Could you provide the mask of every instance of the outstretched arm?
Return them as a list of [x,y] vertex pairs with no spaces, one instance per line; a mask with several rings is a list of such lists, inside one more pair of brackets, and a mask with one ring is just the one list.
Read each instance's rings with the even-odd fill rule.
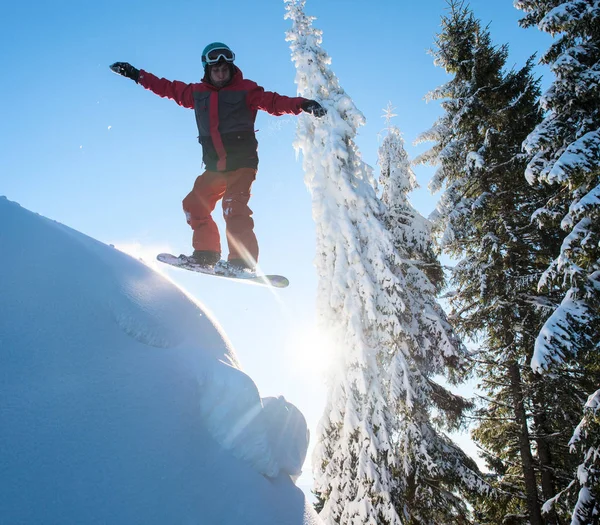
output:
[[188,84],[178,81],[170,81],[163,78],[159,78],[152,74],[146,71],[137,69],[131,65],[125,62],[116,62],[109,67],[116,73],[131,79],[145,88],[162,97],[168,98],[175,101],[179,105],[190,109],[194,107],[192,88],[193,84]]
[[328,112],[318,102],[301,97],[288,97],[272,92],[266,91],[261,87],[255,84],[250,91],[248,97],[248,104],[252,110],[262,110],[277,116],[285,114],[298,114],[303,111],[312,114],[317,117],[322,117]]
[[279,116],[285,114],[298,114],[302,111],[301,106],[307,99],[300,97],[288,97],[272,92],[266,91],[261,87],[252,82],[248,94],[247,103],[251,110],[260,110],[265,111],[273,115]]

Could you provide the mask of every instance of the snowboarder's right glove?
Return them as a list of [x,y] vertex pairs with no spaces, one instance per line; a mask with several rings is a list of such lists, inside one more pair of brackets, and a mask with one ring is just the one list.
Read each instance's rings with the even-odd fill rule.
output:
[[328,111],[323,107],[315,100],[307,100],[300,105],[301,109],[305,112],[312,114],[316,117],[320,117],[324,116]]
[[116,62],[109,66],[112,71],[118,74],[131,79],[138,83],[139,77],[139,70],[134,67],[130,64],[125,62]]

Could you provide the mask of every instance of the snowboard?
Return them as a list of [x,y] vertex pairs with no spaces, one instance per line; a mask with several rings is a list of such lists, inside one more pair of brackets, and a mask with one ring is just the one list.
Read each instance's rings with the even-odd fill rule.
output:
[[208,275],[211,275],[228,279],[239,280],[246,283],[279,288],[285,288],[289,285],[289,281],[286,277],[278,275],[273,275],[255,274],[242,271],[240,272],[232,272],[222,273],[215,271],[215,267],[208,267],[199,265],[190,257],[183,255],[177,257],[171,254],[165,253],[161,253],[156,256],[159,261],[172,266]]

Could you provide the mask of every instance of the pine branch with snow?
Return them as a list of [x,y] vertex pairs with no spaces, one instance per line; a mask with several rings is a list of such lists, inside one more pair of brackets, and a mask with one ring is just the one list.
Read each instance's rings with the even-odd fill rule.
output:
[[526,27],[534,26],[555,36],[555,40],[542,58],[542,62],[549,65],[556,78],[541,99],[541,107],[546,116],[525,140],[524,147],[532,157],[526,172],[529,182],[543,181],[557,187],[556,196],[534,213],[543,228],[549,223],[558,223],[565,233],[560,251],[540,278],[540,288],[549,294],[560,288],[562,295],[537,340],[532,365],[539,372],[552,371],[566,362],[577,359],[582,352],[596,351],[600,335],[600,31],[600,0],[543,1],[517,0],[514,5],[526,13],[520,24]]
[[585,405],[583,418],[574,433],[569,443],[572,451],[577,451],[584,461],[579,465],[577,475],[577,483],[579,489],[577,502],[573,510],[571,525],[583,525],[597,521],[600,514],[600,418],[598,412],[600,406],[600,389],[590,395]]

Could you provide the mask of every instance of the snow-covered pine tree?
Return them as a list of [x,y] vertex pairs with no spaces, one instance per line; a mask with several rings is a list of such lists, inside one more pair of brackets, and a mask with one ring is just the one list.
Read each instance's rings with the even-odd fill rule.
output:
[[454,77],[429,96],[441,100],[445,113],[422,138],[437,143],[417,161],[440,164],[431,186],[434,191],[445,187],[435,218],[444,252],[460,260],[453,272],[455,291],[450,299],[452,317],[461,333],[481,341],[475,367],[486,395],[478,414],[480,421],[473,434],[484,450],[491,471],[495,473],[501,498],[482,500],[474,503],[483,523],[528,519],[531,524],[542,524],[539,494],[551,494],[570,467],[561,446],[553,436],[565,432],[577,400],[562,381],[541,380],[526,366],[533,352],[535,337],[547,317],[539,308],[536,282],[557,249],[557,235],[552,230],[542,234],[531,222],[531,215],[550,190],[539,183],[534,190],[527,185],[523,173],[528,160],[521,152],[521,143],[539,121],[537,106],[539,88],[531,73],[532,59],[521,70],[504,72],[508,47],[493,47],[489,33],[462,3],[450,1],[450,15],[442,17],[442,30],[436,39],[435,62]]
[[[423,479],[438,468],[425,442],[433,438],[427,412],[414,414],[436,396],[435,386],[413,356],[423,356],[418,334],[414,333],[413,307],[402,268],[409,264],[396,252],[392,238],[384,223],[384,209],[374,190],[372,171],[362,160],[353,138],[364,119],[329,67],[330,59],[321,46],[321,32],[312,28],[313,18],[304,15],[304,0],[286,0],[287,18],[293,22],[287,36],[297,70],[297,79],[300,95],[321,101],[330,112],[321,120],[305,116],[299,119],[296,147],[302,151],[305,179],[313,198],[313,214],[317,227],[318,309],[323,323],[339,335],[340,348],[337,372],[331,380],[327,404],[318,432],[313,461],[316,491],[322,505],[321,516],[327,524],[399,524],[410,518],[410,509],[399,498],[396,455],[401,437],[406,441],[406,461],[411,453]],[[454,475],[466,485],[476,489],[483,485],[465,458],[458,458],[459,450],[446,443],[447,461],[459,466]],[[464,349],[447,337],[436,347],[440,354],[431,363],[460,361]],[[458,513],[464,511],[463,504],[446,493],[446,499]],[[415,491],[428,491],[428,486],[412,486]],[[431,320],[432,334],[436,320]]]
[[550,369],[552,362],[560,363],[576,357],[581,352],[598,351],[600,339],[600,0],[515,0],[515,6],[527,13],[520,23],[525,27],[533,26],[558,37],[540,61],[549,65],[556,78],[540,100],[546,117],[528,137],[523,146],[533,155],[526,172],[529,182],[543,181],[557,186],[556,195],[534,214],[542,227],[559,221],[565,235],[560,251],[540,280],[540,287],[547,290],[560,289],[562,301],[557,305],[538,337],[532,366],[539,371]]
[[[572,515],[571,525],[579,525],[598,524],[600,518],[600,390],[596,390],[588,399],[584,408],[584,417],[576,429],[569,445],[573,451],[578,451],[583,459],[577,470],[577,479],[573,481],[569,487],[570,490],[575,486],[579,488],[577,500]],[[557,498],[563,496],[559,494]]]
[[[526,139],[524,147],[533,157],[525,173],[532,184],[542,181],[551,184],[555,192],[533,213],[543,232],[561,226],[563,233],[560,249],[540,279],[539,286],[548,298],[546,306],[552,313],[539,332],[531,365],[539,373],[550,373],[545,377],[562,378],[579,398],[580,406],[585,402],[584,393],[594,392],[600,384],[600,159],[600,0],[559,1],[555,0],[517,0],[514,5],[526,13],[520,24],[525,27],[534,26],[557,37],[540,61],[549,66],[556,77],[540,101],[545,117]],[[578,446],[572,448],[584,456],[575,485],[581,486],[579,501],[575,503],[573,491],[565,490],[550,502],[559,514],[572,509],[572,523],[590,523],[598,521],[600,483],[597,474],[586,476],[586,465],[596,463],[597,441],[574,439]],[[592,421],[598,422],[595,408],[585,410],[583,429]],[[596,516],[585,514],[595,508]],[[589,444],[592,448],[582,447],[582,443]],[[597,431],[588,435],[598,437]]]
[[[313,217],[316,223],[317,243],[316,265],[319,281],[317,308],[322,323],[337,336],[340,349],[336,372],[331,378],[327,402],[317,433],[313,459],[316,493],[322,504],[320,515],[326,524],[375,524],[397,525],[402,523],[392,500],[393,483],[392,470],[395,460],[393,453],[394,415],[386,397],[384,379],[380,373],[380,363],[387,360],[387,345],[402,329],[395,313],[404,309],[400,283],[389,267],[388,258],[394,256],[392,246],[380,222],[372,219],[381,215],[382,210],[372,184],[372,171],[362,161],[353,140],[357,128],[364,123],[364,118],[340,86],[328,66],[330,57],[320,48],[321,32],[311,27],[313,19],[304,15],[304,1],[290,0],[286,2],[286,17],[292,21],[292,28],[287,34],[296,68],[300,95],[321,101],[328,110],[328,117],[318,120],[304,116],[299,119],[296,148],[302,149],[305,180],[313,199]],[[381,283],[386,283],[391,293],[385,297],[375,293]],[[378,340],[378,334],[383,334],[384,340]]]
[[[386,121],[385,135],[379,150],[378,161],[380,168],[379,183],[383,189],[381,199],[385,207],[384,223],[391,234],[397,249],[404,259],[416,265],[424,272],[436,289],[436,293],[440,292],[444,283],[444,274],[434,250],[430,221],[421,216],[411,204],[409,198],[409,194],[419,187],[409,159],[404,147],[404,141],[401,131],[391,124],[394,109],[390,102],[383,115]],[[448,331],[452,331],[448,325]]]
[[[396,409],[401,418],[399,439],[396,445],[398,464],[396,468],[397,492],[396,500],[403,505],[406,524],[451,523],[467,523],[469,514],[465,503],[471,493],[488,494],[485,485],[478,481],[475,486],[470,484],[474,479],[472,475],[466,476],[460,473],[477,471],[476,464],[445,436],[444,431],[458,430],[463,420],[463,412],[472,405],[458,397],[434,380],[434,376],[443,375],[453,385],[464,378],[467,367],[465,358],[466,350],[453,332],[443,309],[435,298],[444,287],[444,273],[433,249],[430,222],[420,215],[410,202],[408,194],[418,187],[404,144],[400,130],[389,121],[393,116],[391,103],[385,112],[386,134],[379,149],[380,183],[383,188],[382,201],[385,207],[384,224],[392,236],[395,248],[403,262],[401,269],[410,306],[413,325],[410,330],[417,340],[417,345],[411,347],[412,352],[404,359],[416,366],[428,381],[428,391],[415,396],[412,406],[407,405],[405,397],[399,398]],[[428,462],[423,464],[423,455],[418,449],[425,449]],[[445,352],[449,347],[452,351],[447,356]]]

